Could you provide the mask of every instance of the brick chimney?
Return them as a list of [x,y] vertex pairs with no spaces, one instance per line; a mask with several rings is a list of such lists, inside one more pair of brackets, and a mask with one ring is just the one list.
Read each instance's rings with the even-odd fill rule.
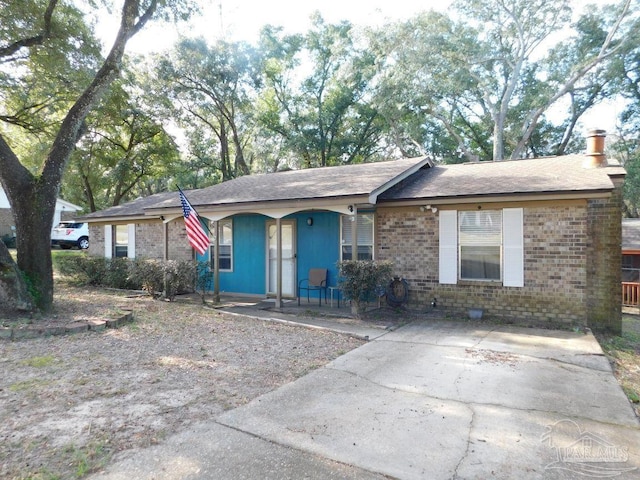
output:
[[606,132],[605,130],[596,129],[592,129],[587,132],[587,148],[583,165],[584,168],[592,168],[607,167],[607,160],[604,151]]

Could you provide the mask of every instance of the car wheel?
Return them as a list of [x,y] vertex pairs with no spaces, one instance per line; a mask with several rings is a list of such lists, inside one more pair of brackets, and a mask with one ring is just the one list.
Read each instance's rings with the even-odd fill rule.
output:
[[78,247],[81,249],[88,249],[89,247],[89,240],[87,237],[83,237],[78,240]]

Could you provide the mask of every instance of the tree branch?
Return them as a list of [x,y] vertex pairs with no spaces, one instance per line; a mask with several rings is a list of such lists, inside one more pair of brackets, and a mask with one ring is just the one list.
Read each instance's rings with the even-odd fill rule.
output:
[[30,47],[43,44],[51,35],[51,22],[53,14],[59,0],[50,0],[44,14],[44,28],[40,34],[30,37],[18,40],[4,47],[0,47],[0,58],[8,57],[14,54],[22,48],[26,47]]
[[100,69],[90,84],[76,101],[65,117],[47,158],[43,170],[43,176],[49,184],[59,186],[66,163],[79,137],[81,127],[87,115],[99,99],[119,73],[127,41],[141,29],[152,16],[157,6],[157,0],[153,0],[142,15],[138,19],[140,0],[125,0],[122,10],[120,27],[112,48]]
[[612,43],[615,35],[618,31],[622,22],[628,13],[629,7],[631,0],[626,0],[623,9],[614,26],[609,32],[599,51],[598,55],[572,75],[558,91],[543,105],[531,113],[523,126],[523,133],[520,140],[514,149],[511,156],[512,159],[518,159],[532,135],[538,123],[539,119],[550,106],[571,90],[577,81],[584,77],[587,73],[616,52],[625,44],[627,39],[623,39],[618,45],[610,49]]

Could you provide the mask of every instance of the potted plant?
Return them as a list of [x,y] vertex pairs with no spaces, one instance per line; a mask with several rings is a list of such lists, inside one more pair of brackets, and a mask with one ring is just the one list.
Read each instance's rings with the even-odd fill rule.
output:
[[391,277],[392,263],[388,261],[360,260],[347,260],[338,262],[339,273],[340,277],[339,284],[340,288],[345,299],[350,300],[352,313],[357,317],[364,311],[369,300],[373,298],[377,288],[382,285],[386,285]]

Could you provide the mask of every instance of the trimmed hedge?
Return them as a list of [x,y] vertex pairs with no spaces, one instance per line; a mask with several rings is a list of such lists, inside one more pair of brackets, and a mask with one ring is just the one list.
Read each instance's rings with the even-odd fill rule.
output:
[[191,261],[164,261],[145,259],[111,258],[112,259],[82,255],[75,256],[60,257],[57,262],[57,269],[59,274],[71,278],[77,285],[87,285],[121,289],[145,290],[151,296],[164,296],[172,301],[178,293],[194,292],[196,287],[196,264]]

